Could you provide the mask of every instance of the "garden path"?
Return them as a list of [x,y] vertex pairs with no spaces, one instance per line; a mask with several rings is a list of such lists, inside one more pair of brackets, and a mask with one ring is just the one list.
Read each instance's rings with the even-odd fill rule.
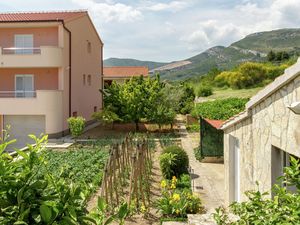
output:
[[199,145],[199,138],[194,138],[193,135],[188,133],[186,129],[185,124],[184,117],[180,116],[177,119],[177,125],[178,125],[182,143],[182,146],[189,156],[189,160],[192,173],[192,179],[193,191],[195,194],[199,194],[205,207],[209,211],[214,211],[214,209],[224,204],[224,164],[214,163],[202,163],[198,161],[195,157],[194,153],[194,149]]

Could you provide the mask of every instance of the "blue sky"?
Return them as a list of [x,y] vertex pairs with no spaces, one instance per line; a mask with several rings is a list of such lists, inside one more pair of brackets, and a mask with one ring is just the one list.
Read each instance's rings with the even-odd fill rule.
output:
[[218,45],[227,46],[231,43],[240,39],[251,33],[281,28],[300,27],[300,0],[164,0],[50,0],[8,0],[0,2],[0,11],[38,11],[87,9],[105,45],[104,54],[105,58],[113,57],[132,58],[143,60],[163,61],[165,62],[184,59],[197,54],[211,47]]

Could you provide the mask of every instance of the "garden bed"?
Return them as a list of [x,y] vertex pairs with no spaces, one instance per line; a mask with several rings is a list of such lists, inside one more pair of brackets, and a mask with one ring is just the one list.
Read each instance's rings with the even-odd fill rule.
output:
[[[48,149],[45,153],[45,159],[48,163],[47,164],[47,168],[54,176],[58,178],[69,179],[74,183],[86,188],[87,196],[91,196],[97,189],[101,184],[103,174],[103,170],[109,155],[107,144],[99,143],[81,145],[83,144],[76,144],[66,149]],[[40,172],[42,173],[45,171],[41,170]]]

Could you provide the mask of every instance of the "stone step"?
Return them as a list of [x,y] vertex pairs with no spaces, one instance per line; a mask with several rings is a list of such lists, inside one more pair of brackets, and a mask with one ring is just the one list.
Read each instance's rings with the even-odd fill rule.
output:
[[209,212],[205,214],[189,214],[188,217],[188,225],[217,225],[213,218],[213,216],[212,212]]

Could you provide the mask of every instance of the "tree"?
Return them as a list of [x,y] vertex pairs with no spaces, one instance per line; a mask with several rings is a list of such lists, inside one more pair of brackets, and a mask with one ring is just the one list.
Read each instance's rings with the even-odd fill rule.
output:
[[158,100],[160,92],[164,85],[160,82],[160,78],[158,75],[153,79],[147,78],[146,80],[143,76],[137,77],[133,77],[126,83],[121,85],[114,82],[107,90],[105,93],[104,103],[105,101],[105,107],[109,107],[111,111],[118,115],[121,120],[125,122],[134,122],[136,125],[136,130],[138,130],[138,124],[140,120],[147,117],[153,110],[154,106]]
[[269,61],[271,62],[274,61],[276,56],[274,52],[271,50],[267,55],[268,62]]

